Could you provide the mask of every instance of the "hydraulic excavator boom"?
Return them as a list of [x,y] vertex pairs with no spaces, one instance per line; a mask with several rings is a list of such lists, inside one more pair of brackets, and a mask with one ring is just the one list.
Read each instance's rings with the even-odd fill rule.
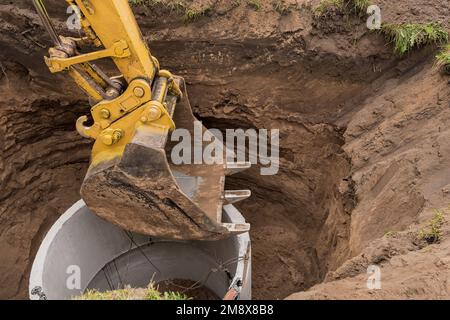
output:
[[[230,224],[222,222],[222,205],[251,196],[249,191],[224,191],[225,176],[249,168],[249,163],[237,163],[205,165],[174,165],[170,160],[172,144],[168,142],[169,135],[176,127],[186,129],[193,134],[195,118],[190,107],[183,79],[161,69],[158,60],[152,56],[144,40],[127,0],[67,0],[68,4],[78,8],[82,38],[75,38],[58,36],[48,16],[42,0],[33,0],[44,26],[50,34],[55,46],[49,49],[49,55],[45,61],[51,72],[67,72],[89,97],[91,103],[90,116],[81,116],[76,123],[77,131],[83,136],[94,140],[90,165],[81,189],[82,198],[93,212],[127,230],[162,238],[209,240],[224,238],[233,233],[240,233],[249,231],[249,224]],[[111,58],[121,75],[109,76],[92,62],[104,58]],[[81,48],[89,46],[99,48],[94,52],[81,53]]]

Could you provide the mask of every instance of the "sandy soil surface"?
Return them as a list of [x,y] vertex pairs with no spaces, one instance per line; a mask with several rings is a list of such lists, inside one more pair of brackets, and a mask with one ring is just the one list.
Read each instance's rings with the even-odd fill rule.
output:
[[[262,177],[257,167],[228,181],[230,188],[252,188],[253,197],[238,206],[252,226],[254,298],[271,299],[377,298],[450,298],[448,221],[444,223],[442,243],[426,245],[416,239],[417,232],[424,227],[436,208],[446,210],[449,204],[450,151],[448,136],[450,89],[449,80],[432,67],[436,48],[423,48],[402,58],[396,57],[381,35],[367,31],[364,19],[336,14],[326,19],[314,19],[311,9],[318,1],[284,1],[290,11],[280,13],[270,0],[261,1],[263,8],[256,10],[244,2],[236,8],[229,1],[200,0],[193,3],[196,8],[212,7],[196,21],[188,22],[179,13],[164,6],[134,8],[152,52],[166,67],[186,77],[194,111],[208,126],[218,128],[277,128],[281,130],[281,171],[276,177]],[[28,272],[40,241],[56,218],[79,198],[78,192],[89,158],[89,143],[73,132],[76,116],[87,112],[88,106],[81,93],[62,75],[50,75],[41,59],[49,42],[28,1],[0,1],[0,149],[0,255],[0,298],[26,298]],[[379,1],[385,22],[447,22],[450,11],[449,1],[415,0]],[[372,264],[381,266],[383,286],[381,290],[367,290],[367,267]],[[48,0],[50,13],[64,34],[65,3]]]

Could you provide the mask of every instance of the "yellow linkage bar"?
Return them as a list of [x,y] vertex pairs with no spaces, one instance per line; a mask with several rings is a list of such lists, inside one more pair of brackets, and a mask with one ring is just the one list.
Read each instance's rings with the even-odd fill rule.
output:
[[144,40],[133,13],[127,0],[65,0],[70,4],[74,4],[78,6],[82,13],[82,25],[86,34],[91,34],[93,31],[104,47],[109,48],[113,47],[116,42],[121,40],[125,40],[129,47],[131,54],[129,57],[121,58],[112,57],[114,62],[128,83],[137,78],[145,78],[152,83],[157,71],[149,49]]
[[45,58],[46,63],[52,73],[60,72],[64,70],[67,70],[70,66],[87,62],[104,58],[112,57],[119,58],[125,58],[131,55],[127,42],[124,40],[119,40],[110,47],[105,49],[85,54],[83,54],[67,58],[58,58],[54,57],[50,58]]

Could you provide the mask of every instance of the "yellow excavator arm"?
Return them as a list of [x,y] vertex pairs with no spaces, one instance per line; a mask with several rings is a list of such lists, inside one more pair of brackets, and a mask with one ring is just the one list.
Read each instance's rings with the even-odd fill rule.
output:
[[[175,167],[167,158],[170,153],[169,132],[178,126],[193,133],[195,118],[190,107],[183,79],[161,69],[158,60],[152,56],[144,40],[127,0],[67,0],[68,4],[78,8],[82,38],[74,38],[58,36],[50,21],[42,0],[32,0],[55,45],[44,60],[52,73],[66,71],[90,98],[91,104],[90,116],[92,125],[87,125],[88,116],[79,117],[76,124],[77,131],[83,136],[95,140],[89,169],[81,189],[81,194],[90,209],[98,215],[128,230],[159,237],[175,239],[197,239],[212,240],[226,237],[233,233],[240,233],[249,231],[249,224],[229,224],[222,221],[222,206],[237,199],[242,199],[250,195],[247,191],[224,191],[224,176],[248,168],[249,164],[180,165]],[[116,65],[120,75],[109,77],[92,61],[109,57]],[[99,50],[82,53],[82,47],[94,47]]]
[[[92,163],[99,163],[121,155],[137,127],[151,123],[167,130],[174,129],[174,124],[164,105],[168,90],[181,97],[181,91],[170,72],[160,69],[157,59],[153,57],[144,41],[128,2],[124,0],[67,0],[69,5],[78,7],[81,28],[86,37],[79,39],[59,37],[57,46],[49,50],[51,56],[45,59],[51,72],[68,71],[70,75],[75,81],[89,96],[94,103],[90,113],[94,123],[91,127],[84,124],[88,119],[85,115],[77,121],[77,130],[82,135],[96,140],[92,155]],[[111,58],[122,75],[110,78],[101,70],[90,62],[104,58]],[[84,44],[103,48],[97,51],[80,54],[77,49]],[[152,96],[152,86],[156,77],[163,78],[155,89],[162,93],[154,100]]]

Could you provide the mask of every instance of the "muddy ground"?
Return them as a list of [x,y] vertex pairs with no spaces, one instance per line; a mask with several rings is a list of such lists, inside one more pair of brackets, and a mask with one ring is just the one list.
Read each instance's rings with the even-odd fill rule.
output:
[[[194,110],[207,126],[217,128],[275,128],[281,131],[281,170],[277,176],[263,177],[257,167],[228,180],[230,187],[252,189],[253,197],[238,206],[252,226],[253,264],[253,295],[257,299],[389,298],[450,298],[450,239],[448,222],[444,224],[442,242],[430,245],[421,243],[416,236],[433,214],[433,209],[447,210],[450,203],[450,149],[449,142],[450,92],[449,79],[433,67],[437,47],[426,47],[401,58],[393,54],[381,35],[366,28],[364,18],[334,14],[325,19],[315,19],[310,9],[318,1],[285,1],[290,10],[281,12],[270,0],[261,1],[263,8],[256,10],[244,1],[236,7],[229,1],[198,0],[193,6],[211,6],[211,10],[196,20],[187,22],[181,14],[164,6],[135,8],[136,15],[152,51],[165,67],[186,78]],[[90,144],[74,132],[74,119],[88,111],[86,99],[64,75],[50,75],[42,60],[49,42],[28,1],[0,1],[0,281],[0,298],[26,298],[28,276],[33,259],[41,240],[54,221],[79,197],[78,191],[88,164]],[[374,1],[381,5],[384,22],[447,22],[450,11],[449,1],[424,0]],[[55,18],[58,30],[65,33],[65,1],[46,0],[50,14]],[[382,273],[383,290],[368,290],[366,269],[371,264],[380,265]]]

